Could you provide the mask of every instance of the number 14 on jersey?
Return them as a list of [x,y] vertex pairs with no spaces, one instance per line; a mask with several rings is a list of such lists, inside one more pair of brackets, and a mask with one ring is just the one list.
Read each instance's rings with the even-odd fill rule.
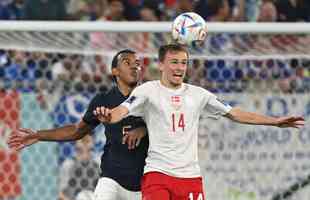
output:
[[181,129],[184,133],[185,127],[185,120],[184,113],[173,113],[171,114],[172,126],[172,130],[173,132],[177,132],[178,129]]

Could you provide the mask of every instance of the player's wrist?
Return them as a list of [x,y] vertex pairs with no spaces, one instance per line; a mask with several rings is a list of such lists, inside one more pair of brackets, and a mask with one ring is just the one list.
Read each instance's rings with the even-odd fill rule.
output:
[[281,124],[278,118],[273,118],[273,121],[271,125],[278,127],[281,127]]
[[41,131],[36,130],[32,130],[32,132],[33,133],[29,134],[29,138],[34,139],[40,140],[42,138],[39,138],[43,135],[39,132]]

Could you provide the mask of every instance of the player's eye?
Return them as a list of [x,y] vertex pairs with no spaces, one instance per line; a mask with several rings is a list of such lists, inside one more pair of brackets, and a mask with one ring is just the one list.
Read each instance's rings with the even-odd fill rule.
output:
[[187,62],[189,61],[186,60],[182,61],[183,66],[184,65],[187,65],[189,63]]
[[180,61],[176,60],[171,60],[170,63],[173,64],[177,65],[178,64],[187,65],[188,64],[188,60],[184,60]]

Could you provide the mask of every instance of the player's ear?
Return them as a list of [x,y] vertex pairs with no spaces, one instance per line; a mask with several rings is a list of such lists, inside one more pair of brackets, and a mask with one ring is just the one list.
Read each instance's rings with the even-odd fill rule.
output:
[[164,66],[163,62],[159,61],[158,65],[159,71],[161,71],[162,72],[164,68]]
[[119,74],[119,72],[117,68],[112,68],[112,75],[114,76],[118,76]]

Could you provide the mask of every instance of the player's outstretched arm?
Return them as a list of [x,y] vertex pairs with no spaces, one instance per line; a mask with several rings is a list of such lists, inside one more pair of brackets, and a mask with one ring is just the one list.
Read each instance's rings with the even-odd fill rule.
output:
[[107,108],[103,106],[97,107],[96,108],[93,112],[93,113],[97,118],[100,122],[105,123],[115,123],[121,121],[129,112],[128,108],[124,106],[120,105],[112,109]]
[[275,126],[283,128],[290,127],[296,128],[300,128],[304,126],[305,122],[304,118],[300,116],[294,116],[276,117],[272,117],[259,114],[251,112],[242,111],[241,109],[237,108],[232,108],[230,112],[225,115],[227,117],[234,121],[241,123],[249,124],[262,125],[266,125]]
[[12,134],[11,135],[8,140],[8,144],[11,149],[18,151],[26,147],[36,143],[40,141],[70,141],[77,140],[83,137],[88,133],[91,131],[91,127],[87,124],[82,121],[75,125],[69,125],[62,127],[53,129],[45,130],[35,131],[31,129],[26,129],[22,128]]

